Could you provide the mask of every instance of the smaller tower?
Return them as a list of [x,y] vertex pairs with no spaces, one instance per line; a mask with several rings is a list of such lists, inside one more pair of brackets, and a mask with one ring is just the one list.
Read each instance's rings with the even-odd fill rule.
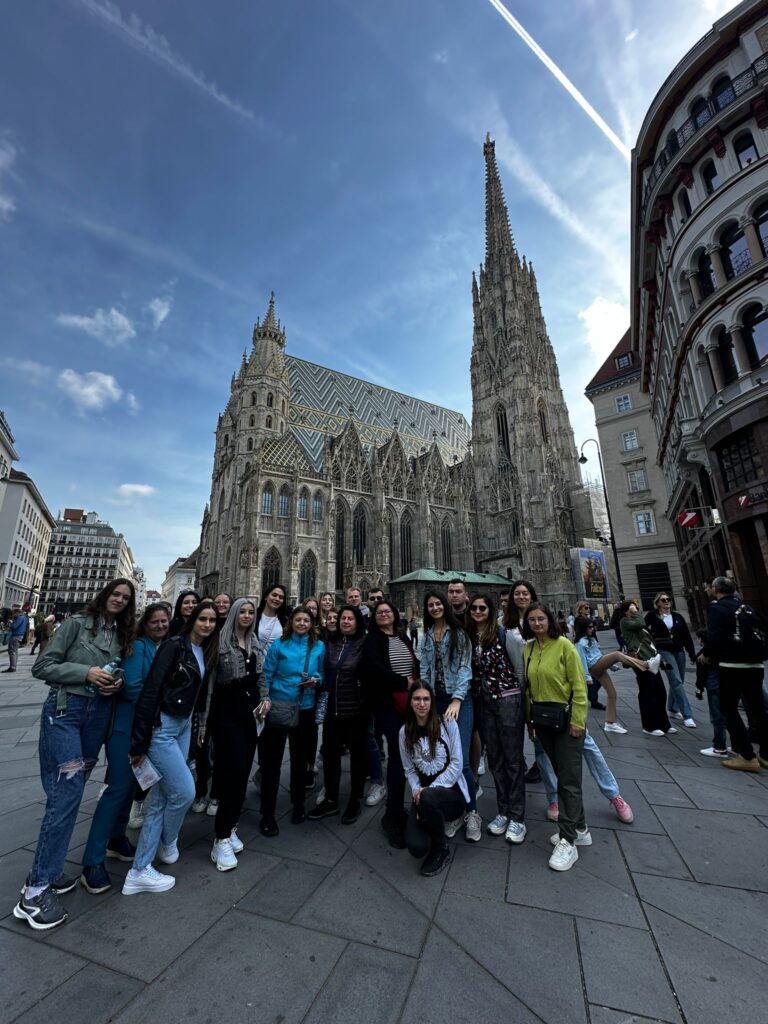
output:
[[245,445],[245,450],[256,450],[266,438],[282,435],[288,429],[290,409],[290,385],[285,358],[286,334],[275,312],[275,295],[271,292],[267,313],[262,323],[257,318],[252,337],[252,350],[246,366],[238,378],[239,394],[238,434],[241,445]]

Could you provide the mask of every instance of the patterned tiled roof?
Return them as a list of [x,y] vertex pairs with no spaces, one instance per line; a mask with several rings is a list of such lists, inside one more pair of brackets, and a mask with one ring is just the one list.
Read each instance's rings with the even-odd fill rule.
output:
[[338,435],[351,416],[364,447],[379,447],[389,439],[396,424],[407,455],[417,455],[436,440],[446,464],[452,464],[454,454],[460,461],[465,457],[470,436],[470,425],[461,413],[425,401],[306,361],[293,356],[285,356],[290,381],[291,407],[290,418],[291,430],[316,468],[320,470],[326,438]]

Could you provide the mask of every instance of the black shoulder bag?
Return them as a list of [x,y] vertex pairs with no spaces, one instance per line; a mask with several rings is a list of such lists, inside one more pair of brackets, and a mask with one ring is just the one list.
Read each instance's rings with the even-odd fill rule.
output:
[[[272,702],[267,718],[270,725],[277,728],[292,729],[298,727],[302,692],[301,686],[296,700],[276,700]],[[312,644],[308,637],[307,649],[302,679],[306,680],[307,676]]]
[[530,696],[530,723],[534,730],[556,734],[562,734],[568,731],[571,719],[573,695],[572,689],[567,703],[548,701],[537,701],[532,698],[530,684],[528,676],[528,663],[526,663],[526,677],[525,684]]

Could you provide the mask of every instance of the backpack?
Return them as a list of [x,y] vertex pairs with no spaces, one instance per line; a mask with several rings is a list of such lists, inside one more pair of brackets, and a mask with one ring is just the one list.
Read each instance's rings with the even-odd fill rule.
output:
[[733,640],[739,653],[739,658],[746,664],[754,664],[768,660],[768,640],[765,629],[753,608],[743,602],[734,612],[734,627]]

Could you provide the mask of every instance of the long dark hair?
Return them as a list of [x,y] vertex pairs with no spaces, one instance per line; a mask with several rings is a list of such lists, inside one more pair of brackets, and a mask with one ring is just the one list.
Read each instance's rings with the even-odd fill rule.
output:
[[125,585],[130,589],[131,597],[127,604],[115,618],[116,634],[124,654],[129,654],[131,650],[131,645],[135,635],[135,617],[136,611],[134,582],[126,578],[116,578],[102,588],[85,607],[82,614],[92,619],[92,632],[95,637],[99,628],[99,622],[107,613],[107,601],[114,591],[119,585]]
[[[498,639],[498,628],[496,607],[492,595],[482,593],[471,595],[468,603],[467,610],[469,621],[467,629],[470,640],[474,643],[478,643],[484,649],[488,648]],[[482,628],[478,628],[471,616],[471,606],[477,600],[483,600],[488,608],[488,617]]]
[[425,634],[430,627],[434,626],[434,619],[428,611],[428,603],[430,599],[436,599],[442,603],[444,612],[444,621],[450,632],[449,638],[448,657],[449,662],[454,662],[463,645],[462,641],[465,636],[464,628],[457,618],[444,593],[436,591],[430,591],[425,594],[423,610],[423,626]]
[[531,595],[531,602],[537,601],[538,599],[536,590],[528,580],[522,579],[518,579],[511,583],[509,591],[509,597],[504,617],[503,623],[506,628],[511,629],[518,628],[522,634],[522,625],[518,608],[514,603],[514,590],[521,585],[526,587]]
[[408,700],[404,730],[405,746],[408,753],[412,752],[420,734],[422,728],[418,723],[413,709],[412,698],[415,691],[424,690],[430,694],[431,698],[427,720],[424,728],[427,736],[431,759],[435,756],[437,743],[440,739],[441,729],[441,718],[438,712],[434,692],[424,682],[415,682],[408,691]]
[[[206,675],[212,676],[215,671],[218,662],[219,642],[218,630],[213,630],[209,637],[204,639],[200,645],[203,651],[206,670]],[[200,601],[190,614],[184,626],[179,635],[187,637],[191,636],[192,631],[197,619],[204,610],[212,610],[217,619],[216,607],[211,599],[206,598]]]
[[577,642],[589,634],[587,632],[590,626],[594,627],[594,621],[590,618],[582,616],[577,616],[574,621],[574,642]]
[[147,636],[146,627],[150,619],[156,612],[161,612],[167,616],[170,627],[170,618],[166,604],[158,602],[150,604],[146,607],[144,612],[139,620],[136,634],[137,638],[141,638]]
[[528,617],[531,612],[535,610],[539,610],[544,612],[548,621],[547,635],[552,639],[559,639],[562,635],[558,627],[555,615],[551,609],[542,602],[535,601],[531,603],[525,613],[525,618],[522,633],[523,638],[527,640],[534,638],[534,635],[528,624]]
[[173,636],[178,635],[184,632],[187,620],[182,616],[181,609],[184,600],[190,595],[194,596],[199,605],[201,599],[199,594],[195,591],[191,589],[181,591],[176,601],[170,625],[169,636]]
[[286,588],[281,584],[277,583],[267,588],[258,604],[256,614],[255,623],[255,627],[257,638],[259,625],[266,603],[268,597],[274,590],[279,589],[283,595],[283,603],[277,611],[276,616],[281,626],[285,626],[288,616],[287,593]]

